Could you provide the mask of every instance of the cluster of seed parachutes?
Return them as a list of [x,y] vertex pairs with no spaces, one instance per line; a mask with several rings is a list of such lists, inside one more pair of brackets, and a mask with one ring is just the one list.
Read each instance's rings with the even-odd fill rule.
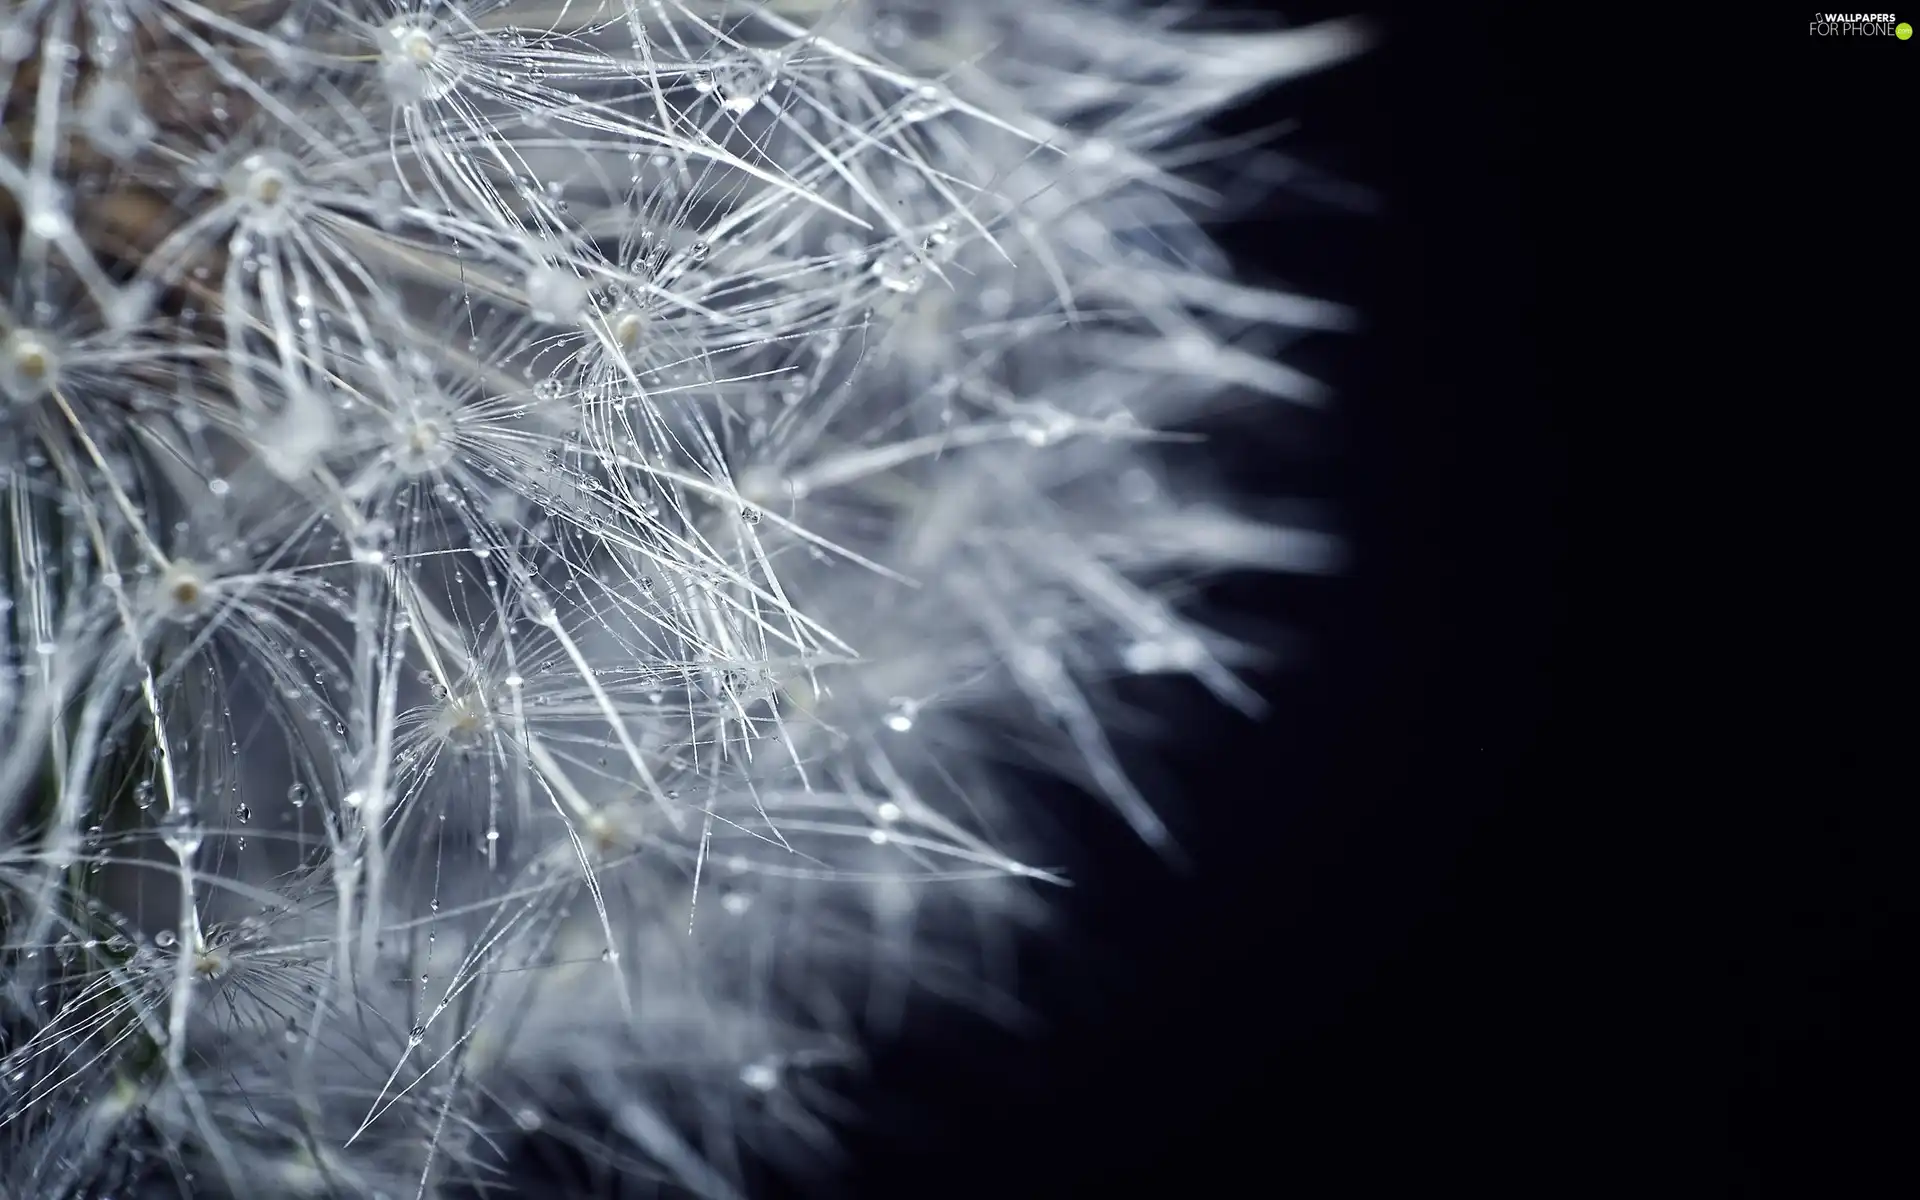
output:
[[1051,878],[1000,764],[1035,764],[1084,785],[1156,844],[1166,833],[1109,744],[1102,682],[1123,674],[1192,674],[1230,704],[1251,706],[1229,644],[1187,615],[1196,579],[1232,568],[1324,569],[1325,538],[1241,514],[1168,474],[1158,445],[1229,398],[1313,402],[1316,386],[1271,359],[1274,331],[1339,325],[1334,307],[1241,284],[1195,224],[1196,121],[1256,88],[1347,54],[1346,26],[1251,34],[1195,31],[1165,10],[1081,0],[14,0],[0,17],[0,813],[0,1191],[7,1195],[428,1196],[497,1183],[508,1143],[589,1108],[599,1120],[565,1134],[580,1154],[683,1193],[732,1195],[743,1156],[826,1142],[821,1072],[920,990],[994,1007],[999,931],[1028,918]]

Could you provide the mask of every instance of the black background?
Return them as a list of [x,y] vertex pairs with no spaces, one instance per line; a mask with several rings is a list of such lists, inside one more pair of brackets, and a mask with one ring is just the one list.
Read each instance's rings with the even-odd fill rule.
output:
[[1371,12],[1382,40],[1362,60],[1280,88],[1226,122],[1235,129],[1295,118],[1287,152],[1375,196],[1370,212],[1282,192],[1264,213],[1221,234],[1253,272],[1359,308],[1367,320],[1359,334],[1314,338],[1287,356],[1337,389],[1331,410],[1305,425],[1309,455],[1260,447],[1232,466],[1257,491],[1327,500],[1354,557],[1338,579],[1232,582],[1215,595],[1223,609],[1285,622],[1304,653],[1256,681],[1274,706],[1268,720],[1189,728],[1160,758],[1185,795],[1167,809],[1194,869],[1171,872],[1110,819],[1085,819],[1082,885],[1062,897],[1067,938],[1026,956],[1023,994],[1048,1023],[1044,1035],[1015,1036],[939,1013],[882,1056],[860,1098],[870,1114],[849,1136],[858,1194],[890,1197],[1247,1194],[1345,1197],[1416,1185],[1469,1194],[1555,1188],[1533,1148],[1557,1119],[1582,1031],[1569,1025],[1542,958],[1554,940],[1545,895],[1559,864],[1533,835],[1563,797],[1570,767],[1556,759],[1553,681],[1560,613],[1563,448],[1553,404],[1537,377],[1533,237],[1544,203],[1533,176],[1534,98],[1522,74],[1527,22],[1435,6],[1287,5],[1289,22]]
[[[1905,1196],[1920,1190],[1912,1151],[1915,998],[1911,957],[1916,916],[1910,824],[1911,708],[1879,681],[1903,673],[1913,600],[1905,549],[1912,544],[1911,421],[1915,314],[1920,312],[1920,173],[1914,170],[1913,119],[1920,110],[1920,39],[1811,37],[1803,14],[1765,21],[1768,38],[1740,42],[1745,78],[1721,84],[1712,115],[1739,136],[1713,162],[1723,179],[1699,191],[1705,229],[1740,211],[1737,232],[1766,228],[1769,254],[1755,263],[1736,247],[1709,269],[1749,294],[1717,300],[1745,330],[1782,331],[1725,374],[1719,397],[1701,406],[1712,427],[1702,443],[1721,465],[1686,528],[1738,530],[1709,560],[1694,610],[1708,616],[1740,601],[1754,564],[1780,560],[1789,545],[1812,547],[1807,567],[1744,606],[1704,671],[1729,683],[1689,687],[1694,708],[1725,705],[1724,730],[1700,721],[1677,736],[1697,760],[1685,783],[1707,798],[1701,854],[1688,849],[1685,874],[1708,876],[1683,895],[1701,915],[1685,926],[1712,968],[1696,1010],[1710,1050],[1707,1094],[1725,1107],[1718,1169],[1738,1197]],[[1751,657],[1756,629],[1778,623],[1780,653]],[[1759,399],[1757,423],[1728,419],[1745,395]],[[1692,442],[1679,453],[1679,470],[1699,472]],[[1894,6],[1898,18],[1920,26],[1915,10]]]

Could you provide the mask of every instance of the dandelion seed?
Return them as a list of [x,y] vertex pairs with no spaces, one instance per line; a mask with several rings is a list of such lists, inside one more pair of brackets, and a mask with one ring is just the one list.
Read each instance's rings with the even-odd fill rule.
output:
[[229,191],[242,207],[246,224],[257,232],[268,234],[278,233],[287,229],[296,213],[295,197],[296,183],[292,164],[282,155],[254,154],[249,156],[239,164],[228,184]]
[[386,27],[381,36],[382,73],[392,99],[398,104],[416,104],[439,100],[453,90],[461,74],[458,63],[450,61],[437,32],[427,24],[402,19]]
[[213,581],[207,570],[197,563],[182,559],[169,564],[161,576],[157,593],[161,612],[170,620],[185,622],[203,617],[211,610],[213,603]]
[[32,330],[15,328],[0,343],[0,390],[14,404],[27,404],[38,400],[52,388],[58,373],[59,357],[51,342],[42,335]]

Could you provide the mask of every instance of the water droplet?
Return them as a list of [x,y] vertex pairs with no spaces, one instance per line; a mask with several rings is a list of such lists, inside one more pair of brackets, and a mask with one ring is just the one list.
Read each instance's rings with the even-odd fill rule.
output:
[[776,1066],[768,1061],[763,1060],[748,1064],[741,1069],[740,1078],[743,1085],[760,1092],[770,1092],[779,1085],[779,1072]]
[[883,288],[896,293],[911,294],[920,290],[924,282],[921,261],[908,251],[896,251],[885,254],[876,261],[871,269],[872,273]]
[[774,72],[766,61],[746,61],[725,67],[715,75],[714,81],[720,92],[724,110],[737,115],[746,114],[770,91],[774,82]]
[[937,117],[949,111],[952,106],[952,98],[945,88],[937,84],[929,83],[917,87],[908,97],[901,107],[901,118],[908,122],[919,122]]
[[1076,423],[1070,415],[1045,403],[1037,403],[1011,423],[1011,430],[1033,447],[1044,447],[1060,441],[1073,432]]
[[882,722],[892,731],[902,733],[910,731],[913,727],[918,708],[914,701],[904,698],[894,698]]
[[185,860],[193,856],[201,847],[204,837],[204,829],[190,808],[180,806],[169,813],[159,822],[163,840],[179,859]]
[[[540,624],[552,625],[557,623],[557,615],[550,601],[542,589],[530,586],[523,591],[521,598],[522,607],[530,619]],[[551,669],[551,662],[542,665],[543,673]]]

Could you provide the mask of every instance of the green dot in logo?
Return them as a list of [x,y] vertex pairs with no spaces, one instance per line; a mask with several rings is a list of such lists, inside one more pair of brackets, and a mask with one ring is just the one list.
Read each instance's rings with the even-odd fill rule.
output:
[[1901,22],[1896,25],[1894,32],[1896,36],[1899,40],[1907,40],[1911,38],[1913,31],[1911,24],[1905,22]]

